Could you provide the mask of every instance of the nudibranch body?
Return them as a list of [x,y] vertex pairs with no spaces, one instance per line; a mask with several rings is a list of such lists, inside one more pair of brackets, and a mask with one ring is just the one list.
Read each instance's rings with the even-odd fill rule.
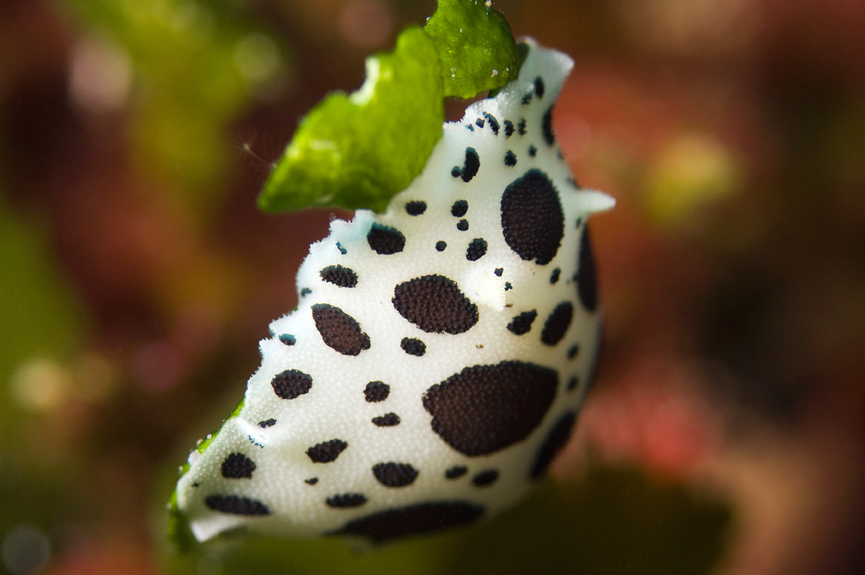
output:
[[461,121],[447,124],[421,175],[392,199],[384,215],[358,209],[352,222],[333,220],[328,237],[313,245],[297,276],[299,303],[295,311],[271,323],[272,337],[261,342],[262,365],[249,380],[244,400],[204,449],[194,451],[177,487],[176,503],[200,541],[239,527],[250,532],[297,537],[328,535],[360,536],[377,541],[464,524],[496,514],[521,498],[533,487],[570,436],[593,371],[599,343],[600,315],[586,221],[591,213],[610,208],[614,201],[604,194],[580,189],[562,158],[550,124],[553,105],[572,63],[566,55],[528,43],[529,50],[518,77],[493,96],[470,105]]

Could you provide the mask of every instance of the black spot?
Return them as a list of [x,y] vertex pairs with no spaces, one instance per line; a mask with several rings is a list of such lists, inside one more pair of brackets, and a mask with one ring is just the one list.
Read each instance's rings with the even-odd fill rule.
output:
[[495,275],[498,277],[502,277],[503,271],[504,271],[503,268],[496,268],[494,271]]
[[427,533],[468,524],[480,518],[485,508],[472,503],[460,501],[444,501],[442,502],[429,502],[398,508],[393,508],[351,521],[332,535],[356,535],[369,537],[375,544],[396,538]]
[[272,426],[276,424],[277,420],[272,418],[271,419],[265,420],[258,423],[259,427],[263,428],[267,428]]
[[564,216],[556,188],[544,173],[536,169],[531,169],[523,176],[515,180],[507,186],[501,200],[501,219],[504,238],[509,247],[524,260],[535,260],[538,265],[545,265],[555,257],[564,234]]
[[518,122],[517,126],[517,130],[520,135],[525,135],[526,133],[526,119],[522,119]]
[[465,200],[457,200],[452,206],[451,210],[451,214],[455,217],[463,217],[467,213],[468,207],[468,202]]
[[476,261],[485,255],[488,246],[486,241],[481,238],[475,238],[469,245],[467,249],[466,256],[467,260],[472,261]]
[[555,457],[567,443],[571,436],[576,420],[576,414],[573,412],[566,412],[552,428],[548,434],[536,457],[534,464],[530,473],[530,479],[538,479],[544,475]]
[[508,139],[513,133],[514,131],[514,126],[512,122],[508,120],[504,121],[505,130],[505,134]]
[[352,269],[338,265],[332,265],[324,268],[320,271],[320,276],[323,280],[338,286],[348,288],[356,287],[358,280],[357,274]]
[[466,466],[461,466],[457,465],[450,468],[445,471],[445,477],[448,479],[456,479],[466,474],[468,470]]
[[473,132],[474,131],[474,127],[470,124],[466,125],[466,127],[468,130]]
[[569,379],[566,388],[567,391],[572,391],[576,388],[578,384],[578,380],[577,376],[574,376]]
[[366,386],[364,390],[364,394],[366,402],[375,403],[386,400],[390,392],[390,386],[380,381],[371,381]]
[[232,479],[245,478],[251,478],[256,466],[254,462],[243,454],[239,453],[231,453],[223,462],[221,466],[221,472],[223,477]]
[[464,296],[455,282],[441,275],[428,275],[403,282],[395,287],[392,303],[401,316],[424,331],[430,333],[440,333],[459,334],[467,331],[478,322],[478,307]]
[[371,248],[377,253],[381,255],[391,255],[397,253],[402,252],[405,246],[405,236],[399,231],[393,228],[376,223],[373,223],[367,235],[367,241]]
[[457,224],[457,229],[461,231],[467,231],[469,227],[468,221],[465,219],[461,219]]
[[553,346],[557,344],[564,336],[571,323],[573,316],[573,305],[569,302],[563,302],[557,305],[546,321],[541,337],[541,341],[546,345]]
[[524,312],[513,318],[513,320],[508,324],[507,329],[517,335],[522,335],[529,332],[531,328],[531,326],[537,315],[536,309],[530,311]]
[[407,202],[405,206],[406,211],[409,215],[416,216],[422,215],[425,211],[428,205],[423,201],[416,200]]
[[530,145],[528,149],[528,153],[530,157],[536,157],[537,153],[537,149],[534,145]]
[[212,495],[205,498],[205,503],[210,509],[224,513],[250,516],[269,515],[271,512],[267,506],[261,502],[253,499],[232,495]]
[[301,297],[304,297],[310,294],[313,291],[309,288],[302,288],[300,293]]
[[382,416],[373,417],[372,421],[376,426],[383,427],[387,427],[399,425],[400,419],[398,415],[394,413],[388,413]]
[[598,297],[596,273],[596,268],[588,233],[587,226],[584,226],[581,238],[577,272],[574,278],[577,284],[577,291],[581,304],[589,311],[593,312],[597,309],[598,303]]
[[516,165],[517,161],[516,155],[512,151],[508,150],[504,157],[504,164],[509,167],[512,167]]
[[550,283],[553,284],[557,283],[560,278],[561,271],[560,268],[555,268],[557,269],[554,269],[550,277]]
[[424,355],[426,351],[426,346],[424,342],[418,339],[405,337],[401,342],[401,347],[405,353],[415,356],[420,357]]
[[490,114],[484,111],[483,115],[489,123],[494,135],[498,135],[499,130],[500,126],[496,118]]
[[591,361],[586,380],[586,388],[590,389],[593,385],[597,377],[601,353],[603,346],[603,339],[601,335],[601,331],[599,328],[598,333],[597,342]]
[[437,251],[441,252],[445,250],[447,246],[446,242],[444,241],[438,241],[435,246]]
[[488,486],[495,482],[498,478],[499,474],[498,470],[492,469],[482,471],[476,475],[472,478],[472,482],[475,486],[482,487]]
[[510,282],[505,282],[505,291],[509,291],[510,290],[514,288]]
[[309,392],[313,381],[311,376],[298,370],[291,369],[282,372],[278,374],[272,379],[271,384],[277,396],[282,399],[291,400]]
[[469,182],[478,172],[480,165],[479,155],[474,148],[468,147],[466,150],[464,166],[461,169],[459,166],[455,166],[451,172],[454,177],[462,177],[464,182]]
[[522,97],[521,102],[522,105],[526,105],[530,104],[531,101],[534,94],[532,92],[528,92]]
[[567,178],[566,176],[566,182],[575,188],[579,189],[579,187],[580,187],[578,183],[572,176],[568,176]]
[[334,461],[348,446],[347,442],[339,439],[335,439],[317,444],[309,448],[306,452],[310,459],[315,463],[328,463]]
[[573,359],[578,355],[579,351],[579,345],[575,344],[568,351],[567,355],[568,359]]
[[296,339],[293,335],[289,334],[281,334],[278,338],[280,342],[287,346],[292,346],[296,344]]
[[469,367],[428,389],[423,397],[424,408],[433,416],[432,428],[451,447],[468,456],[476,456],[490,454],[524,439],[539,425],[553,400],[558,386],[558,373],[551,369],[520,361],[506,361],[495,365],[478,365]]
[[410,464],[389,462],[387,463],[379,463],[373,466],[372,471],[375,477],[379,482],[387,487],[403,487],[412,484],[417,477],[419,472]]
[[341,255],[345,255],[347,252],[347,250],[343,247],[342,246],[340,242],[337,242],[336,245],[337,249],[340,251]]
[[326,500],[326,504],[331,507],[338,508],[351,508],[360,506],[367,502],[367,498],[365,495],[357,493],[345,493],[331,496]]
[[477,118],[479,119],[476,119],[475,123],[478,127],[483,128],[485,124],[484,120],[481,118]]
[[318,481],[319,481],[317,477],[312,477],[314,478],[311,478],[304,480],[304,482],[310,485],[314,485],[318,483]]
[[552,127],[552,116],[553,106],[547,110],[542,119],[542,131],[543,137],[547,144],[551,146],[555,143],[555,138]]
[[543,97],[545,89],[544,82],[540,76],[534,80],[534,90],[539,98]]
[[344,355],[357,356],[362,351],[370,348],[370,340],[368,335],[363,332],[358,322],[339,308],[326,304],[317,304],[312,306],[312,313],[315,324],[324,342],[327,346]]

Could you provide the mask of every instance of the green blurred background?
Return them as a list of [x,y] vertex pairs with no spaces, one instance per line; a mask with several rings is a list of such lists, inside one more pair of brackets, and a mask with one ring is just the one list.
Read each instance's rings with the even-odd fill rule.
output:
[[[189,449],[229,413],[258,363],[257,341],[267,335],[268,322],[295,307],[294,275],[311,242],[325,236],[331,212],[266,216],[255,209],[255,196],[302,114],[332,89],[353,90],[362,83],[364,55],[391,48],[397,31],[433,13],[433,0],[3,0],[0,4],[0,569],[13,574],[470,573],[849,575],[865,573],[865,57],[865,4],[857,0],[496,0],[517,36],[529,35],[574,57],[576,65],[555,112],[554,129],[581,185],[615,195],[618,208],[592,221],[607,323],[601,372],[574,438],[537,494],[507,515],[475,528],[360,553],[338,541],[226,541],[175,557],[164,547],[164,503]],[[460,117],[463,103],[450,102],[450,119]]]

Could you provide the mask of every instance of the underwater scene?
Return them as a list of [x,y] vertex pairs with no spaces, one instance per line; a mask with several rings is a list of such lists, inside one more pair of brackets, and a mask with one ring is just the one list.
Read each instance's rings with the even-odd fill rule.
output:
[[8,0],[0,4],[0,572],[15,575],[471,574],[854,575],[865,572],[865,61],[865,5],[854,0],[783,2],[776,0],[493,0]]

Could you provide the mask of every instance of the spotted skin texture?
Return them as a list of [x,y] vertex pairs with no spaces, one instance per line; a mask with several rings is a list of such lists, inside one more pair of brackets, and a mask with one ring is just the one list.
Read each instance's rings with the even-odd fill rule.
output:
[[546,173],[536,169],[532,169],[508,185],[501,199],[501,219],[504,236],[508,245],[524,260],[534,260],[540,265],[546,265],[555,258],[564,235],[564,216],[558,192]]
[[404,463],[399,463],[390,462],[376,464],[372,469],[373,474],[379,483],[387,487],[404,487],[412,484],[418,476],[418,472],[412,465]]
[[370,337],[362,331],[358,322],[339,308],[328,304],[318,304],[312,307],[312,315],[316,326],[323,341],[332,349],[344,355],[355,356],[370,347]]
[[428,275],[402,283],[395,287],[392,303],[401,316],[424,331],[430,333],[439,333],[460,334],[472,328],[478,322],[478,308],[460,290],[455,281],[440,275]]
[[482,506],[460,501],[445,501],[424,503],[400,508],[394,508],[349,522],[346,526],[331,534],[340,535],[358,535],[368,538],[374,543],[381,543],[396,538],[433,532],[442,529],[469,524],[479,519],[484,511]]
[[347,442],[337,439],[321,443],[309,448],[306,452],[310,459],[315,463],[329,463],[335,461],[337,458],[348,446]]
[[221,467],[222,476],[226,478],[251,478],[256,467],[255,463],[245,455],[240,453],[232,453],[226,458]]
[[545,345],[554,346],[558,344],[564,337],[571,323],[574,313],[574,307],[570,301],[559,303],[547,319],[541,336],[541,340]]
[[524,439],[536,428],[554,400],[558,384],[558,376],[554,370],[523,362],[507,361],[494,366],[484,365],[470,367],[430,388],[423,397],[423,406],[433,416],[432,428],[450,446],[467,456],[490,455]]
[[568,412],[557,421],[548,434],[538,453],[530,473],[531,479],[537,479],[543,476],[547,471],[555,456],[565,445],[570,438],[576,422],[576,414],[573,412]]
[[601,193],[577,189],[552,137],[552,108],[571,63],[567,56],[531,45],[519,77],[490,98],[470,104],[462,121],[447,124],[420,177],[392,199],[384,215],[357,209],[352,221],[332,220],[329,235],[313,245],[297,276],[298,309],[270,323],[271,337],[260,342],[261,365],[248,381],[243,403],[204,446],[194,450],[177,488],[177,504],[199,541],[230,532],[298,537],[337,536],[380,542],[469,524],[501,513],[532,490],[571,435],[596,361],[601,313],[585,222],[590,214],[611,207],[612,201]]
[[323,268],[320,273],[322,280],[341,287],[352,288],[356,286],[358,281],[357,274],[349,268],[344,267],[340,265],[334,265]]

